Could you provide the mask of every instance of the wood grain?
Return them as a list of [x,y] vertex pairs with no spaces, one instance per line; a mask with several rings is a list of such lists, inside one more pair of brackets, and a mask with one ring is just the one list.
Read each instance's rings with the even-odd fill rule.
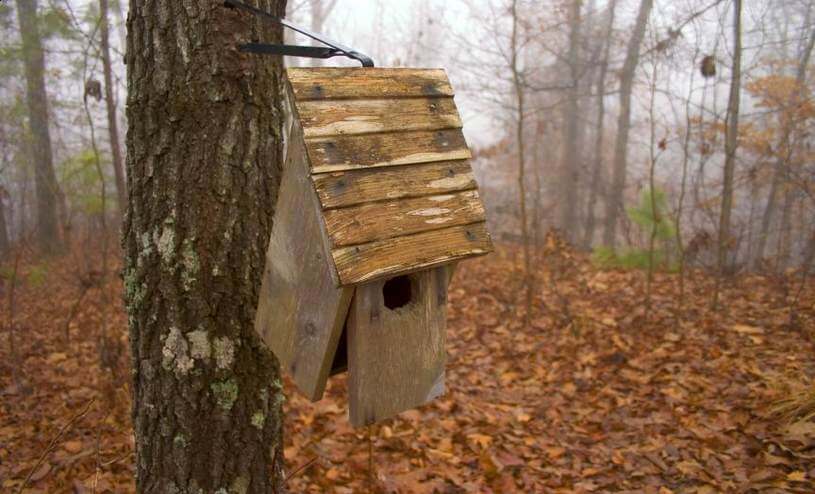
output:
[[307,139],[306,145],[313,173],[320,173],[388,166],[415,164],[453,160],[470,159],[471,155],[463,135],[460,129],[449,129],[437,131],[425,131],[318,138]]
[[328,375],[353,292],[353,288],[338,288],[332,276],[333,264],[326,254],[321,230],[319,206],[307,171],[302,138],[295,123],[289,143],[266,262],[255,321],[255,330],[264,342],[275,354],[301,391],[313,401],[322,397]]
[[462,127],[462,123],[452,98],[412,98],[406,99],[323,100],[307,101],[296,101],[297,108],[305,138],[341,135],[352,135],[385,132],[420,130],[436,130]]
[[429,195],[475,189],[477,186],[469,161],[461,160],[408,166],[354,170],[313,175],[312,178],[323,209],[352,206],[358,204],[385,200]]
[[485,221],[485,212],[476,189],[452,194],[437,195],[364,204],[346,208],[324,211],[326,230],[330,238],[333,248],[358,244],[458,225],[463,225]]
[[385,98],[453,96],[453,90],[443,69],[372,68],[288,68],[287,74],[294,94],[299,101],[338,99]]
[[410,274],[413,300],[408,306],[390,310],[384,305],[383,294],[384,281],[369,283],[357,287],[348,317],[349,399],[349,416],[353,426],[369,425],[391,417],[402,411],[424,404],[444,393],[445,339],[445,323],[448,274],[446,266]]
[[332,253],[341,285],[346,285],[360,283],[448,263],[464,258],[489,253],[493,248],[485,223],[477,223],[472,225],[458,226],[388,239],[380,240],[365,244],[334,249]]

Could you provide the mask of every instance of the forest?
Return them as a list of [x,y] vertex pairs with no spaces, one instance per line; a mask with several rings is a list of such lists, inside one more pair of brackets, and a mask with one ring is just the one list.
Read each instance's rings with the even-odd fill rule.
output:
[[[814,493],[815,480],[815,1],[788,0],[0,0],[0,491],[11,493],[379,493]],[[406,302],[390,299],[389,282],[408,279]],[[283,56],[267,44],[298,45]],[[307,33],[342,43],[328,48]],[[401,399],[418,386],[420,399]]]

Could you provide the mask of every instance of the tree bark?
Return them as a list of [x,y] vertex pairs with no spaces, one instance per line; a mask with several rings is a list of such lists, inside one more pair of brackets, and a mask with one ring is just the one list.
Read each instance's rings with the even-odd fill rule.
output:
[[[174,1],[132,0],[128,19],[127,58],[127,180],[129,199],[123,230],[125,300],[128,310],[133,368],[133,418],[136,441],[136,484],[139,493],[283,493],[282,410],[283,397],[278,362],[254,334],[253,323],[280,179],[282,155],[282,60],[239,53],[237,43],[252,39],[281,43],[282,31],[245,13],[208,0]],[[286,0],[254,0],[252,4],[282,18]]]
[[733,197],[733,186],[739,129],[738,130],[741,83],[741,54],[742,50],[741,29],[741,19],[742,5],[741,0],[734,0],[734,19],[733,30],[734,40],[733,63],[728,105],[727,112],[727,122],[725,140],[725,161],[723,173],[722,198],[719,224],[717,265],[718,273],[713,300],[713,307],[717,306],[721,282],[727,268],[727,256],[730,249],[730,231]]
[[105,90],[105,98],[107,113],[108,130],[117,195],[117,203],[120,216],[125,212],[127,197],[121,149],[119,138],[118,124],[116,112],[116,103],[114,98],[112,68],[110,53],[108,0],[99,0],[100,16],[100,44],[103,66]]
[[603,51],[603,55],[600,65],[599,74],[596,87],[598,108],[593,158],[591,172],[585,229],[582,244],[584,249],[589,250],[593,243],[596,225],[595,209],[600,187],[603,164],[604,127],[605,115],[605,89],[611,43],[610,37],[613,29],[617,0],[610,1]]
[[624,209],[624,197],[627,169],[627,155],[631,115],[631,98],[635,73],[638,64],[641,45],[645,32],[649,16],[653,6],[653,0],[642,0],[639,9],[635,26],[627,47],[626,54],[620,77],[620,107],[617,125],[617,133],[615,143],[612,184],[609,196],[606,202],[606,214],[603,243],[608,246],[614,247],[616,243],[616,232],[619,215]]
[[57,205],[60,192],[54,170],[49,126],[48,103],[45,82],[45,63],[41,40],[38,28],[36,0],[17,0],[17,10],[21,36],[26,80],[26,92],[31,138],[31,154],[34,163],[37,206],[37,238],[40,250],[47,255],[60,252],[63,246],[58,231]]
[[570,74],[570,83],[563,118],[565,122],[564,131],[564,143],[560,167],[561,185],[564,195],[560,209],[560,227],[567,240],[571,242],[576,239],[577,222],[578,186],[580,167],[580,161],[578,141],[579,95],[579,82],[581,77],[580,52],[581,0],[572,0],[569,7],[569,25],[570,29],[568,63]]

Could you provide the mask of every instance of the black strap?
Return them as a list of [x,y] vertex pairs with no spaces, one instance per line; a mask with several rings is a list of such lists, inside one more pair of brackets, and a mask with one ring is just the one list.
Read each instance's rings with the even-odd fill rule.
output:
[[373,59],[351,48],[346,47],[321,35],[295,25],[284,19],[237,0],[224,0],[224,4],[228,7],[241,9],[260,17],[282,25],[326,45],[329,48],[302,46],[252,43],[239,45],[239,49],[244,52],[263,54],[270,54],[314,58],[329,58],[337,56],[344,56],[359,61],[363,67],[374,67]]

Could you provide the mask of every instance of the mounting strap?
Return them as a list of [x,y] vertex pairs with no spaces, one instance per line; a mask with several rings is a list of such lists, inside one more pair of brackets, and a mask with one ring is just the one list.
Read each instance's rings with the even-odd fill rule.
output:
[[308,37],[327,46],[325,47],[303,46],[279,44],[251,43],[238,45],[239,51],[260,54],[267,54],[326,59],[338,56],[342,56],[359,61],[363,67],[374,67],[374,63],[371,58],[351,48],[346,47],[319,34],[293,24],[284,19],[237,0],[225,0],[224,4],[228,7],[241,9],[266,20],[272,21]]

